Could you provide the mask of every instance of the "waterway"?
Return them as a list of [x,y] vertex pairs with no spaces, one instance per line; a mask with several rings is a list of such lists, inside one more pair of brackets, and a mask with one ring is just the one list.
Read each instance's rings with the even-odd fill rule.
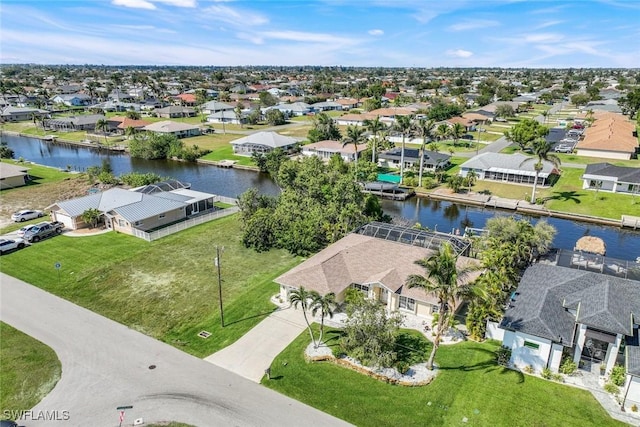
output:
[[[100,166],[103,159],[108,159],[115,174],[119,175],[129,172],[153,172],[165,177],[170,177],[185,182],[191,183],[193,189],[232,197],[236,197],[247,189],[253,187],[265,194],[277,194],[278,188],[267,176],[251,171],[221,168],[200,164],[161,160],[151,160],[134,159],[126,154],[108,152],[61,143],[52,143],[33,138],[3,135],[2,139],[15,151],[15,157],[36,163],[64,169],[70,166],[72,170],[82,171],[91,166]],[[414,198],[404,202],[383,200],[382,204],[384,211],[395,218],[403,218],[411,224],[418,222],[424,226],[443,232],[462,232],[465,227],[482,228],[488,219],[498,215],[513,216],[514,212],[468,206],[422,198]],[[544,218],[558,230],[554,243],[555,248],[572,249],[576,241],[582,236],[589,235],[600,237],[605,241],[607,248],[607,255],[618,259],[635,260],[640,254],[640,232],[555,218]],[[538,218],[518,214],[517,217],[526,219],[536,222]]]

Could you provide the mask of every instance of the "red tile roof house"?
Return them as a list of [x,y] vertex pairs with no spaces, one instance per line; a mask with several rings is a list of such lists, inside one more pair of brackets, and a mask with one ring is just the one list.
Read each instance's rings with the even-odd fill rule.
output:
[[595,116],[596,120],[584,133],[584,139],[576,144],[577,155],[581,156],[614,159],[628,160],[636,156],[638,145],[638,138],[634,136],[635,126],[627,117],[616,113],[597,113]]
[[141,130],[146,126],[152,123],[144,120],[136,120],[126,117],[115,116],[108,119],[109,124],[110,128],[115,128],[120,134],[124,134],[128,128],[132,128],[136,130]]
[[195,106],[197,101],[195,100],[197,99],[195,94],[187,93],[178,94],[175,98],[180,101],[180,104],[184,106],[191,106],[189,107]]

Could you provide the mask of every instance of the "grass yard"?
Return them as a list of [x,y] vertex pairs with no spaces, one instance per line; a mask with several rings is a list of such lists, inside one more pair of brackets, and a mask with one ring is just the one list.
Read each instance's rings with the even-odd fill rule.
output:
[[210,153],[200,158],[206,160],[216,161],[229,160],[235,160],[238,164],[248,166],[256,166],[251,157],[247,156],[238,156],[233,153],[233,147],[230,145],[226,145],[219,148],[215,149]]
[[[281,250],[258,253],[244,247],[241,242],[240,222],[236,214],[180,232],[150,243],[128,235],[113,233],[82,237],[61,236],[46,240],[20,251],[2,257],[0,270],[95,312],[103,315],[199,357],[208,355],[232,343],[254,326],[275,308],[269,301],[269,297],[277,293],[278,287],[272,282],[273,278],[295,266],[300,260]],[[221,328],[216,270],[213,263],[216,244],[224,245],[221,267],[225,321],[226,326]],[[196,335],[204,329],[213,335],[206,340]],[[59,281],[53,267],[56,262],[62,263]]]
[[[589,392],[526,375],[497,366],[494,361],[494,352],[499,344],[466,342],[450,346],[441,346],[435,361],[442,370],[431,384],[421,387],[404,387],[390,385],[328,362],[307,363],[303,357],[303,352],[309,341],[308,333],[304,332],[276,358],[271,366],[271,380],[262,379],[264,385],[358,426],[580,426],[588,425],[617,426],[623,424],[611,419]],[[329,331],[329,337],[336,334]],[[466,416],[468,423],[462,422]]]
[[585,170],[573,168],[563,168],[563,173],[560,179],[552,188],[542,189],[538,192],[539,197],[543,197],[547,199],[545,206],[552,210],[596,216],[618,220],[624,215],[640,216],[640,196],[633,197],[632,195],[611,193],[600,191],[596,193],[594,190],[583,190],[581,177]]
[[0,407],[4,411],[16,411],[30,409],[42,400],[54,387],[60,378],[61,374],[61,365],[56,354],[51,348],[5,323],[0,322],[0,340],[2,344],[0,348]]

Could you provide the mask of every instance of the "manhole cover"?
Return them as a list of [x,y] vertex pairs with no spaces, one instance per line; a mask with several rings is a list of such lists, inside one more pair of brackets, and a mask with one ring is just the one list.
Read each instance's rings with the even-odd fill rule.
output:
[[211,336],[212,334],[210,332],[206,331],[202,331],[197,334],[200,337],[205,339]]
[[156,367],[156,365],[150,365],[148,368],[151,370],[155,369]]

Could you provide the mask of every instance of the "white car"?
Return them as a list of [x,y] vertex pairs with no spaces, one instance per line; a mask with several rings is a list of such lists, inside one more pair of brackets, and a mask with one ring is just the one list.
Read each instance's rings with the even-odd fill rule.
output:
[[28,231],[32,228],[36,226],[38,224],[29,224],[31,225],[27,225],[21,228],[17,231],[17,235],[22,237]]
[[14,250],[21,249],[26,246],[24,240],[20,238],[14,239],[0,239],[0,255],[4,255],[4,254]]
[[11,219],[15,222],[23,222],[25,221],[43,217],[44,213],[39,210],[21,210],[11,215]]

